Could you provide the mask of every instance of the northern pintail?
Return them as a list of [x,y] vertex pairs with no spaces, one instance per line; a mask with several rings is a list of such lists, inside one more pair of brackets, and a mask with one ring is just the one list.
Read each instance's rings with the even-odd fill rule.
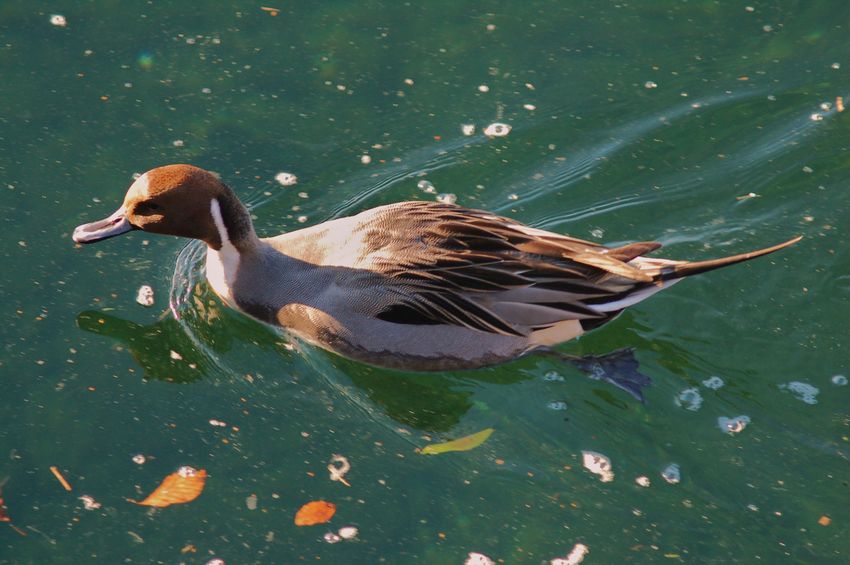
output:
[[[206,277],[212,289],[227,305],[267,323],[284,327],[304,340],[341,355],[372,365],[414,371],[469,369],[504,362],[532,352],[550,352],[551,347],[605,324],[625,309],[688,276],[768,254],[798,242],[800,236],[771,247],[724,258],[693,262],[645,257],[662,246],[650,241],[610,247],[534,228],[491,213],[443,203],[415,201],[387,205],[270,238],[257,237],[249,213],[230,188],[211,173],[191,165],[177,164],[152,169],[138,177],[131,185],[120,208],[108,218],[76,227],[72,238],[78,243],[91,243],[134,230],[194,238],[207,243]],[[568,357],[581,367],[641,398],[640,388],[648,382],[629,353],[621,351],[607,357]]]

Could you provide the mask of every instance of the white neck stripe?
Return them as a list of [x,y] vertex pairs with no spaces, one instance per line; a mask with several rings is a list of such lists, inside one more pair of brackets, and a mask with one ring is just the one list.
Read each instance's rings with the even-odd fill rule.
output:
[[220,238],[222,246],[230,243],[229,235],[223,220],[218,199],[211,199],[210,210]]

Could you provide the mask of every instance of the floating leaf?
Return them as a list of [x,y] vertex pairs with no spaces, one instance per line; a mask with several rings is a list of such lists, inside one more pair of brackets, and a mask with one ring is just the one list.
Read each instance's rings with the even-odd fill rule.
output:
[[310,502],[302,506],[298,511],[294,520],[296,526],[307,526],[324,523],[328,522],[336,512],[336,506],[332,503],[320,500]]
[[157,507],[164,507],[174,504],[190,502],[199,496],[203,490],[207,474],[205,470],[198,470],[188,466],[179,468],[177,472],[166,477],[153,493],[141,501],[129,500],[136,504]]
[[0,497],[0,522],[11,522],[11,518],[6,514],[6,507],[3,499],[1,495]]
[[477,433],[444,443],[428,445],[422,448],[421,453],[426,454],[434,455],[447,452],[456,451],[467,451],[475,448],[479,446],[487,440],[493,432],[494,428],[487,428]]
[[50,466],[50,470],[61,484],[66,491],[71,491],[72,487],[71,486],[56,466]]

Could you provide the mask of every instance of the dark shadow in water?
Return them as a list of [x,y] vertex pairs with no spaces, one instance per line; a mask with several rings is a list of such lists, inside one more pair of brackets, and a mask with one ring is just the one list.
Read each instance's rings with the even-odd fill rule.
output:
[[144,378],[175,383],[189,383],[202,379],[218,367],[216,363],[217,354],[225,353],[232,348],[234,341],[249,340],[252,345],[264,349],[280,349],[282,343],[278,336],[267,331],[255,331],[256,322],[227,313],[213,303],[203,301],[199,296],[189,317],[193,323],[193,333],[187,333],[182,323],[166,312],[160,319],[151,324],[140,324],[98,311],[83,311],[77,315],[76,324],[82,330],[114,339],[127,349],[144,371]]
[[427,373],[403,372],[365,365],[335,355],[334,366],[351,380],[352,384],[365,393],[370,401],[380,406],[387,415],[398,423],[426,432],[447,432],[457,425],[474,404],[475,383],[484,382],[505,385],[514,384],[533,377],[529,374],[517,371],[479,369],[456,373],[446,372]]
[[176,383],[189,383],[203,378],[211,366],[205,354],[197,348],[190,338],[184,333],[175,319],[168,317],[149,325],[140,324],[96,311],[83,311],[76,318],[77,326],[85,331],[109,337],[119,342],[127,349],[142,368],[146,379],[161,380]]
[[[144,378],[177,383],[197,382],[219,368],[215,358],[231,349],[235,341],[250,343],[252,347],[283,352],[284,341],[279,334],[245,317],[229,313],[216,302],[204,300],[204,293],[199,293],[181,322],[168,315],[147,326],[97,311],[84,311],[77,316],[76,323],[82,330],[114,339],[127,349],[144,371]],[[424,373],[402,372],[370,366],[317,350],[318,355],[332,356],[333,366],[397,423],[427,432],[445,432],[454,428],[474,405],[475,382],[509,386],[535,377],[534,372],[523,369],[511,370],[509,363],[494,370],[482,369],[459,372]],[[683,375],[696,368],[690,355],[668,340],[644,338],[652,333],[629,316],[625,322],[636,330],[628,332],[628,343],[607,343],[605,331],[599,332],[599,339],[582,340],[579,351],[572,347],[572,353],[590,353],[627,346],[636,348],[638,353],[652,351],[657,357],[652,363]],[[640,405],[622,392],[603,384],[592,390],[593,397],[583,399],[587,405],[601,413],[612,407],[621,410],[638,409]],[[581,371],[565,363],[566,378],[586,378]],[[644,353],[646,372],[655,373]],[[547,370],[560,364],[543,361]],[[623,338],[623,332],[611,332],[612,336]],[[518,362],[528,365],[528,358]],[[192,330],[187,334],[186,322]]]

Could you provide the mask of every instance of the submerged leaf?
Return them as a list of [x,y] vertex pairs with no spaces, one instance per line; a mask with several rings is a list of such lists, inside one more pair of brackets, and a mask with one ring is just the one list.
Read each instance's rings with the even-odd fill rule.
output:
[[297,513],[294,521],[296,526],[307,526],[324,523],[329,521],[335,513],[337,507],[332,503],[320,500],[310,502],[302,506]]
[[164,507],[174,504],[190,502],[199,496],[203,489],[207,475],[205,470],[196,470],[191,467],[182,467],[176,472],[167,476],[157,488],[148,497],[141,501],[129,500],[136,504],[157,507]]
[[434,455],[447,452],[456,451],[467,451],[475,448],[479,446],[487,440],[493,432],[494,428],[487,428],[477,433],[444,443],[428,445],[422,448],[421,453],[426,454]]

